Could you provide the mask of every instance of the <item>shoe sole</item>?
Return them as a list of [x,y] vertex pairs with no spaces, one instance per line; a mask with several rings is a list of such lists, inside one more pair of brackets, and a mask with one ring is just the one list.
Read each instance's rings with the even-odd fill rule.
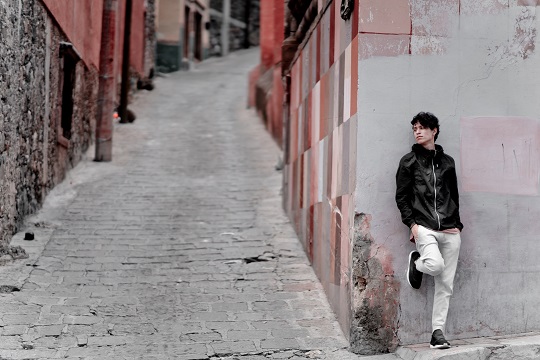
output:
[[430,343],[430,348],[433,349],[447,349],[451,347],[449,344],[437,345],[431,345]]
[[414,289],[416,290],[420,288],[419,287],[417,288],[412,285],[410,281],[410,265],[412,257],[412,254],[416,251],[411,251],[409,255],[408,267],[407,268],[407,281],[410,286]]

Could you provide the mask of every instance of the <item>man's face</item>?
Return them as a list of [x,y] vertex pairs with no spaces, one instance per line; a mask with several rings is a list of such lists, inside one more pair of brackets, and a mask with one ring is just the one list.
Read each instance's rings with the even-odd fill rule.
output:
[[423,146],[426,147],[427,145],[434,144],[435,140],[435,134],[437,133],[437,129],[431,129],[428,127],[423,126],[418,122],[414,124],[412,128],[415,139],[418,144]]

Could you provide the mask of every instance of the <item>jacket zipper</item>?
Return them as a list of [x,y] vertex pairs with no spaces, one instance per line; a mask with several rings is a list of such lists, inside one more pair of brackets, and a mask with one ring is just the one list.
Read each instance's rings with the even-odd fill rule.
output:
[[440,221],[440,217],[438,212],[437,211],[437,199],[436,182],[437,178],[436,177],[434,162],[434,159],[432,159],[432,167],[434,179],[434,210],[437,218],[438,224],[438,229],[439,231],[441,226]]

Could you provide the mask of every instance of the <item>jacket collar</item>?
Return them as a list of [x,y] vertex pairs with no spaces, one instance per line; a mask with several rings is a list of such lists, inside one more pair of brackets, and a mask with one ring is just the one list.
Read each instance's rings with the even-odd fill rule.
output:
[[418,144],[414,144],[412,147],[412,151],[416,154],[425,157],[434,157],[444,152],[442,146],[436,144],[435,146],[435,150],[429,150],[423,147],[422,145]]

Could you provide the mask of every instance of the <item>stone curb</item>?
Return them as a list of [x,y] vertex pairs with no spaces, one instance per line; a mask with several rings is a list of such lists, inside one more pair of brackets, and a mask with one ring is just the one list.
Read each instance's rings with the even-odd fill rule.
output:
[[[14,286],[20,290],[33,269],[35,264],[49,241],[54,231],[54,228],[46,227],[26,226],[23,231],[17,233],[13,236],[9,245],[22,247],[28,255],[28,258],[10,261],[1,266],[0,275],[0,285]],[[34,233],[35,239],[31,241],[24,240],[25,233],[29,231]]]
[[487,337],[453,341],[453,347],[446,350],[433,350],[429,348],[429,344],[414,345],[399,347],[395,354],[397,359],[408,360],[435,360],[439,359],[450,360],[486,360],[521,359],[526,360],[531,359],[540,359],[540,333],[527,333],[513,336],[503,337]]

